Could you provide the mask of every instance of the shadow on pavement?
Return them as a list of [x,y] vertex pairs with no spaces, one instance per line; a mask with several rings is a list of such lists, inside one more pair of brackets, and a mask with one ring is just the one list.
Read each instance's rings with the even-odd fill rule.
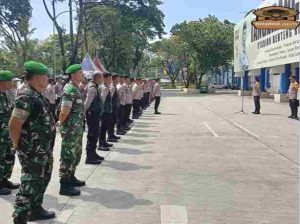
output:
[[149,142],[141,140],[134,140],[124,139],[120,142],[122,143],[134,145],[147,145],[155,143],[153,142]]
[[153,154],[155,152],[151,151],[145,151],[134,149],[122,148],[118,148],[120,149],[113,150],[113,151],[124,154],[135,155],[149,154]]
[[158,133],[161,131],[156,131],[143,129],[139,128],[135,128],[131,130],[135,132],[148,133]]
[[135,171],[143,169],[153,169],[153,167],[151,166],[141,166],[137,164],[133,163],[122,162],[118,161],[104,161],[102,164],[102,166],[108,167],[116,170],[123,171]]
[[[63,209],[65,207],[66,203],[66,202],[59,203],[60,200],[56,197],[52,195],[46,194],[44,200],[45,209],[51,209],[49,210],[55,209],[59,211]],[[68,204],[68,208],[70,207],[71,210],[73,208],[76,207],[71,204]],[[75,197],[77,198],[81,197],[79,196],[80,197]]]
[[150,128],[152,128],[157,127],[155,125],[151,124],[147,123],[149,124],[145,123],[138,123],[133,126],[135,127]]
[[127,133],[127,136],[139,138],[146,138],[157,137],[157,135],[142,134],[129,133],[128,135]]
[[14,190],[13,189],[12,194],[8,195],[1,195],[1,199],[2,199],[12,204],[13,205],[15,201],[16,195],[18,192],[18,190]]
[[90,194],[91,195],[82,195],[80,198],[81,200],[86,201],[98,203],[107,208],[112,209],[130,209],[136,206],[149,206],[153,204],[153,202],[149,200],[143,199],[137,199],[134,195],[134,194],[128,192],[116,190],[108,190],[97,188],[90,188],[86,187],[81,189],[84,191]]

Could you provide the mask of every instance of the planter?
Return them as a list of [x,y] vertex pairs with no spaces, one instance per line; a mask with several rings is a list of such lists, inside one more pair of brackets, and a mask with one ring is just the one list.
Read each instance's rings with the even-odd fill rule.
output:
[[[252,96],[252,91],[244,91],[244,96]],[[242,96],[243,92],[242,90],[238,90],[238,96]]]
[[287,94],[274,94],[274,102],[279,103],[284,102],[288,102],[289,100],[287,96],[285,95]]
[[182,91],[187,94],[198,94],[199,93],[199,89],[194,89],[186,88],[182,88]]

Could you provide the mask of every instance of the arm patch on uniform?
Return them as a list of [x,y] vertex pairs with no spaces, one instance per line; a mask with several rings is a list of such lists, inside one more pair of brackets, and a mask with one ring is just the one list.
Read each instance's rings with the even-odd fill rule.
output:
[[62,100],[61,108],[62,107],[72,107],[73,103],[72,101]]
[[14,108],[12,113],[12,117],[14,117],[23,121],[26,121],[30,113],[28,111],[17,108]]

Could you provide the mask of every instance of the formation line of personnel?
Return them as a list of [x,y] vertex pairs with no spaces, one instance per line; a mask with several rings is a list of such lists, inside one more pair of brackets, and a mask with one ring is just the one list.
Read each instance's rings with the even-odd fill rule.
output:
[[[77,196],[82,193],[78,188],[86,185],[85,181],[77,179],[75,175],[77,167],[81,161],[82,151],[82,141],[85,128],[84,127],[85,120],[88,127],[85,164],[98,165],[105,159],[97,154],[96,150],[107,151],[124,135],[133,127],[133,119],[139,119],[145,109],[155,100],[155,114],[161,114],[158,110],[161,95],[159,79],[148,80],[140,78],[133,79],[129,76],[116,74],[95,72],[85,88],[81,88],[85,78],[80,64],[71,65],[66,71],[68,79],[59,97],[54,97],[51,88],[56,87],[52,81],[48,81],[49,70],[44,64],[33,61],[24,63],[24,83],[18,88],[15,101],[11,104],[7,93],[13,88],[13,73],[9,71],[0,71],[0,195],[6,195],[11,194],[11,190],[19,188],[15,202],[13,216],[14,224],[25,224],[29,221],[51,219],[55,218],[55,213],[44,209],[42,205],[47,187],[51,179],[53,167],[53,150],[55,142],[57,125],[62,139],[61,145],[59,174],[60,178],[60,195]],[[17,153],[21,166],[21,184],[16,184],[9,181],[12,173],[15,159],[15,153]]]

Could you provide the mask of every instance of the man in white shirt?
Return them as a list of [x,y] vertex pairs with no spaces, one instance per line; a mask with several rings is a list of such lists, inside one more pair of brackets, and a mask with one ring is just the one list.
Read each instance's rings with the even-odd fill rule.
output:
[[133,102],[133,113],[132,118],[135,119],[139,119],[139,115],[140,101],[141,98],[140,93],[139,87],[140,81],[139,79],[135,79],[134,82],[133,87],[132,85]]
[[126,77],[125,75],[125,83],[123,84],[124,90],[125,88],[126,97],[124,113],[124,119],[125,125],[129,125],[128,126],[133,123],[133,120],[130,119],[130,115],[132,110],[133,104],[133,99],[132,84],[132,80],[128,74]]
[[125,85],[124,87],[125,81],[125,76],[121,75],[120,74],[120,79],[118,84],[117,85],[118,100],[119,102],[118,114],[117,125],[117,133],[118,135],[122,135],[126,134],[125,128],[125,112],[126,96]]
[[161,96],[160,80],[159,78],[155,80],[157,81],[156,82],[153,89],[153,96],[155,100],[155,113],[153,114],[161,114],[158,110],[159,104],[160,106]]
[[56,95],[55,90],[54,79],[50,78],[48,79],[49,83],[46,90],[45,89],[44,95],[48,100],[50,104],[50,110],[56,118],[55,114],[57,113],[55,113],[56,105]]

